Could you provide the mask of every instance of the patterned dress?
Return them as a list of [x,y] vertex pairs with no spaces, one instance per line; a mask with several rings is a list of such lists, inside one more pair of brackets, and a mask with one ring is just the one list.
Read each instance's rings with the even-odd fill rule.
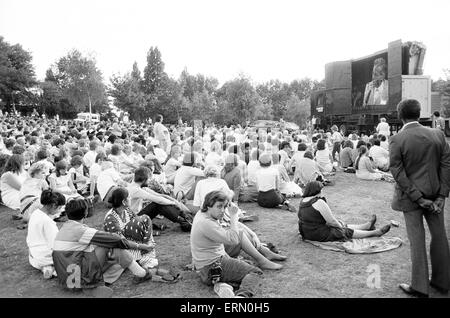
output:
[[[115,209],[111,209],[105,216],[104,223],[104,231],[118,234],[130,241],[145,244],[155,244],[152,233],[152,223],[150,217],[146,215],[136,216],[128,207],[122,217]],[[131,249],[129,251],[132,255],[134,260],[138,261],[141,266],[145,268],[153,268],[158,266],[158,262],[155,249],[149,252],[139,250]]]

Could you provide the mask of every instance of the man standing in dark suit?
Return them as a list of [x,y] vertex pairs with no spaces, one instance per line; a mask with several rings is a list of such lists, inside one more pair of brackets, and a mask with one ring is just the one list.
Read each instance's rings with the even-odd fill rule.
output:
[[[450,148],[442,131],[425,127],[418,123],[420,116],[420,104],[417,100],[410,99],[400,102],[397,107],[398,116],[404,125],[401,131],[389,139],[390,163],[390,169],[396,182],[393,200],[391,205],[393,209],[404,213],[406,228],[411,250],[412,272],[412,279],[411,284],[400,284],[399,287],[407,294],[419,297],[428,297],[430,285],[438,291],[446,294],[450,288],[450,252],[444,222],[444,204],[450,188]],[[431,283],[429,278],[423,217],[429,226],[431,237],[430,254],[432,266],[432,272]]]

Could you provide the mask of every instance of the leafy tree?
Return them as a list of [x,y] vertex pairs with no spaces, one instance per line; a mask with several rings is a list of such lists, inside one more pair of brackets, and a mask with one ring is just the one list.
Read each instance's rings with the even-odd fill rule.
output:
[[259,95],[261,96],[263,103],[272,105],[273,111],[273,117],[278,120],[283,117],[286,110],[286,104],[289,97],[289,85],[278,80],[271,80],[263,84],[258,85],[256,89]]
[[297,124],[301,127],[305,127],[307,120],[310,116],[310,103],[309,99],[300,100],[298,96],[293,93],[290,97],[287,103],[287,109],[285,117],[285,121],[291,121]]
[[306,77],[306,78],[301,79],[292,81],[289,85],[289,93],[291,94],[293,93],[298,96],[299,99],[302,100],[309,98],[312,91],[323,88],[322,86],[321,82],[316,81]]
[[213,116],[216,109],[215,99],[208,93],[209,92],[205,90],[201,92],[195,92],[192,100],[187,103],[191,113],[191,117],[194,119],[200,119],[205,122],[210,122]]
[[27,89],[32,87],[37,84],[35,78],[35,74],[33,66],[31,63],[32,59],[31,53],[24,50],[20,44],[11,45],[0,36],[0,97],[9,110],[13,104],[21,104],[22,101],[29,96]]
[[[69,110],[71,114],[78,112],[89,111],[89,106],[92,106],[92,112],[101,112],[107,109],[107,104],[106,87],[103,83],[102,72],[97,68],[95,59],[85,57],[77,50],[71,50],[68,54],[57,61],[52,70],[54,75],[55,81],[62,92],[62,97],[73,107]],[[66,116],[70,113],[66,111]]]
[[61,105],[60,101],[62,97],[61,91],[56,82],[56,79],[51,69],[48,69],[46,73],[46,77],[44,82],[40,83],[40,86],[43,92],[41,100],[41,105],[43,113],[44,112],[50,116],[54,116],[58,113],[61,113]]
[[164,71],[164,63],[161,58],[161,54],[157,47],[151,47],[147,54],[147,64],[144,70],[144,81],[143,85],[144,91],[147,95],[156,94],[163,84],[163,82],[167,79],[167,75]]
[[263,119],[268,120],[272,120],[273,118],[273,108],[271,104],[269,104],[259,103],[255,108],[254,119],[257,120]]
[[182,72],[179,79],[179,83],[181,87],[183,92],[183,96],[191,101],[192,101],[193,98],[198,89],[197,88],[197,84],[195,76],[189,74],[186,68],[182,71]]
[[[217,93],[219,99],[227,103],[220,103],[220,109],[227,109],[232,114],[230,114],[235,123],[239,123],[243,124],[252,118],[257,104],[258,104],[261,99],[249,79],[241,74],[239,77],[231,81],[226,82],[219,90]],[[224,116],[224,121],[229,119]]]
[[108,91],[111,97],[115,98],[114,103],[119,109],[126,111],[130,114],[130,118],[134,120],[140,119],[144,110],[145,101],[145,97],[143,93],[140,88],[140,82],[131,74],[127,74],[123,76],[113,75],[110,80],[111,84],[111,87]]

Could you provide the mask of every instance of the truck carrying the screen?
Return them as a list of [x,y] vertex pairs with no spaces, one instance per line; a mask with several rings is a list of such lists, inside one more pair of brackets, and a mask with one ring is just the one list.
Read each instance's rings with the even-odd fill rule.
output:
[[313,92],[311,96],[311,112],[317,127],[326,129],[333,125],[337,125],[343,131],[373,132],[381,117],[386,118],[387,122],[391,125],[391,129],[397,131],[402,124],[397,117],[396,107],[401,100],[410,98],[417,99],[421,104],[421,123],[428,126],[432,126],[431,89],[431,80],[429,76],[424,76],[422,68],[426,50],[426,46],[419,42],[404,42],[398,40],[388,44],[388,48],[361,58],[325,64],[325,89]]

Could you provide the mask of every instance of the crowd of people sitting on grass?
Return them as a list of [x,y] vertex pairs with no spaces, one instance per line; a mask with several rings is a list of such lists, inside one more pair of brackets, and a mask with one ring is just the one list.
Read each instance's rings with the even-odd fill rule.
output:
[[[181,231],[190,232],[192,264],[203,282],[209,285],[220,282],[240,286],[235,296],[248,297],[254,294],[262,270],[280,270],[283,266],[277,262],[286,260],[272,244],[262,243],[257,235],[243,222],[257,220],[240,208],[240,202],[254,202],[264,208],[282,209],[298,213],[300,234],[304,239],[322,241],[344,240],[382,235],[389,231],[389,226],[375,229],[376,215],[365,225],[347,225],[335,217],[321,192],[323,186],[333,185],[333,175],[339,171],[355,173],[355,179],[392,181],[389,171],[388,133],[384,130],[369,136],[355,133],[343,134],[334,125],[329,132],[320,129],[292,131],[235,126],[225,127],[210,125],[203,127],[188,127],[185,123],[165,127],[162,115],[157,115],[154,124],[129,122],[78,123],[68,120],[13,116],[0,118],[0,191],[2,203],[14,211],[13,218],[19,222],[18,229],[26,229],[30,265],[42,272],[45,279],[56,277],[66,287],[80,289],[98,295],[109,295],[113,292],[108,286],[116,281],[127,268],[135,275],[134,282],[140,283],[148,280],[173,283],[180,279],[180,273],[159,267],[155,237],[165,229],[153,222],[155,218],[164,218],[180,225]],[[108,207],[102,228],[94,229],[83,222],[95,213],[94,204],[102,200]],[[244,250],[254,261],[254,266],[236,257]],[[82,276],[71,286],[66,286],[72,272]],[[303,198],[299,206],[292,205],[292,198]],[[73,265],[84,267],[77,272]]]

